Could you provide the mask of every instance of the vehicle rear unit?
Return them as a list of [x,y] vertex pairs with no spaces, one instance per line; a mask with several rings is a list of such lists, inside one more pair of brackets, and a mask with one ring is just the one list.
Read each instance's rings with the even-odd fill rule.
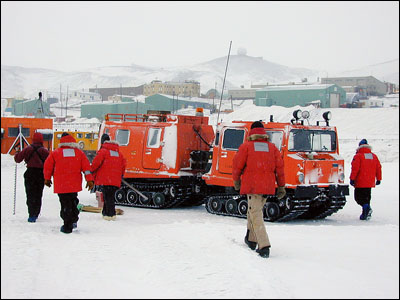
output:
[[119,205],[154,208],[167,208],[182,205],[201,205],[204,197],[199,191],[204,184],[200,176],[205,172],[210,144],[214,138],[214,133],[211,125],[208,125],[208,118],[201,115],[191,116],[175,115],[167,113],[154,114],[107,114],[100,128],[100,136],[104,133],[108,134],[112,140],[119,142],[121,152],[127,160],[127,164],[124,179],[128,184],[124,183],[115,195],[115,203]]

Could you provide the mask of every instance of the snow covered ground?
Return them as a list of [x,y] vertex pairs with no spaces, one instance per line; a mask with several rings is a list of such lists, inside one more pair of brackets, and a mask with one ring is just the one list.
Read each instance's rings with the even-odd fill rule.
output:
[[[272,245],[270,258],[263,259],[245,245],[243,239],[246,229],[246,219],[210,215],[203,206],[162,210],[122,207],[125,213],[114,222],[103,221],[101,214],[81,212],[77,230],[68,235],[59,232],[62,221],[59,215],[60,204],[52,189],[45,187],[41,215],[36,223],[28,223],[23,180],[24,164],[15,164],[10,155],[1,154],[1,298],[252,298],[399,298],[399,109],[386,104],[384,108],[352,109],[332,109],[332,125],[339,129],[341,155],[346,159],[346,183],[351,170],[351,160],[360,139],[367,138],[381,161],[383,169],[383,182],[372,191],[372,219],[364,222],[358,219],[361,210],[354,200],[352,186],[344,208],[337,213],[323,220],[296,220],[284,223],[265,223]],[[227,122],[234,119],[249,120],[268,120],[272,113],[275,121],[288,121],[294,108],[270,107],[257,107],[245,101],[231,114],[221,114],[219,119]],[[78,194],[81,203],[96,206],[95,196],[84,190]],[[325,109],[311,109],[310,123],[315,124]],[[16,177],[16,212],[14,216],[14,185]],[[216,123],[216,114],[210,116],[210,124]],[[387,100],[398,104],[398,96]]]

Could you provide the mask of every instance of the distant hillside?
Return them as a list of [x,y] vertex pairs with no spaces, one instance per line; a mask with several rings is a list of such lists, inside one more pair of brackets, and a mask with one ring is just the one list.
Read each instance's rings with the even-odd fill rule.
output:
[[379,80],[394,83],[398,85],[399,83],[399,59],[393,60],[377,64],[371,65],[361,68],[353,70],[344,71],[337,74],[334,76],[373,76]]
[[[137,65],[125,66],[110,66],[87,69],[80,72],[64,72],[53,70],[1,65],[1,97],[23,96],[28,98],[36,96],[39,90],[55,92],[59,92],[61,83],[63,93],[68,85],[69,90],[80,89],[87,89],[95,87],[105,87],[136,86],[148,83],[156,79],[164,81],[174,81],[195,80],[200,82],[201,94],[213,88],[217,82],[217,90],[221,90],[224,76],[227,56],[191,66],[164,68],[155,69]],[[251,83],[258,83],[292,81],[299,81],[303,78],[312,76],[315,82],[318,72],[306,69],[292,68],[267,61],[261,58],[244,55],[231,55],[229,61],[228,70],[225,85],[226,89],[238,88],[242,85],[249,87]]]
[[[68,85],[69,90],[83,90],[88,91],[89,88],[102,87],[137,86],[148,83],[156,79],[164,81],[174,81],[195,80],[200,82],[201,94],[217,86],[217,90],[221,91],[226,64],[227,56],[190,66],[163,68],[150,68],[138,65],[122,66],[110,66],[87,69],[79,72],[66,72],[37,68],[29,68],[1,65],[1,98],[18,96],[28,98],[32,98],[37,96],[38,91],[59,93],[61,84],[62,92],[65,93]],[[318,71],[304,68],[294,68],[270,62],[260,57],[255,57],[244,55],[231,55],[229,61],[229,65],[225,85],[226,89],[238,88],[243,84],[247,89],[252,84],[257,84],[294,81],[298,82],[305,77],[310,82],[314,82],[323,74]],[[398,58],[397,60],[352,71],[346,71],[336,76],[365,76],[372,75],[381,80],[393,82],[398,84]]]

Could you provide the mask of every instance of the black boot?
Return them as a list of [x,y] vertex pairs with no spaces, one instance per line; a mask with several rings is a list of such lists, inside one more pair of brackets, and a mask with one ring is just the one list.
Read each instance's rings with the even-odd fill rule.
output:
[[245,237],[244,240],[246,244],[247,244],[250,249],[255,250],[257,245],[257,244],[258,243],[254,242],[248,240],[249,235],[249,231],[248,229]]
[[269,256],[270,250],[270,246],[267,246],[261,249],[257,249],[256,252],[258,252],[261,257],[268,258]]
[[66,233],[67,234],[72,233],[72,227],[66,226],[67,225],[62,225],[60,228],[60,232]]

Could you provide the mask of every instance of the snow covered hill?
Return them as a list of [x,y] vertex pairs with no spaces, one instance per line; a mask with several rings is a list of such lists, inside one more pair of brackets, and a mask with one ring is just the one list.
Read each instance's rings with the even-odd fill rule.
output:
[[[221,90],[226,66],[227,55],[210,61],[189,66],[162,68],[150,68],[134,64],[127,66],[108,66],[88,69],[75,72],[65,72],[52,70],[1,65],[1,98],[19,96],[29,98],[35,97],[39,90],[59,93],[61,83],[64,93],[67,86],[72,90],[77,90],[102,87],[137,86],[148,83],[156,79],[164,81],[174,81],[195,80],[200,81],[201,93],[205,93],[210,89],[214,88],[217,82],[217,90]],[[324,77],[328,74],[324,71],[311,70],[304,68],[292,68],[274,63],[259,57],[254,57],[242,54],[230,55],[228,70],[225,85],[226,89],[238,88],[243,84],[247,89],[252,84],[261,84],[279,82],[299,81],[307,77],[309,82],[316,82],[318,77]],[[397,71],[397,85],[398,83],[398,60],[375,66],[375,70],[379,69],[381,71],[359,71],[356,76],[366,76],[373,75],[382,81],[394,78]],[[334,76],[335,74],[329,72],[329,76]]]

